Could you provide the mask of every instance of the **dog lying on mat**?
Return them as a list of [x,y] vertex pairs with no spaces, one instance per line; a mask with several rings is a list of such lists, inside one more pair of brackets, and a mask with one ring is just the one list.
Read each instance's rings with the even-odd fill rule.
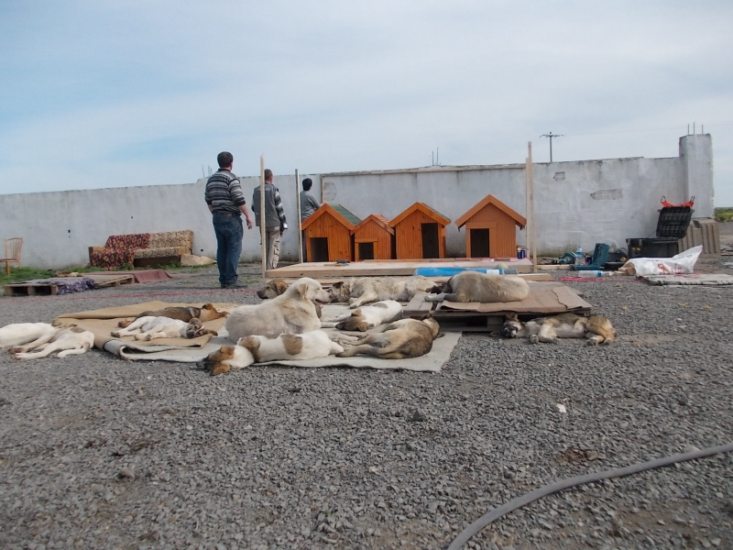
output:
[[412,276],[408,277],[357,277],[334,283],[329,292],[333,302],[348,302],[350,308],[355,308],[367,303],[385,300],[394,300],[402,302],[408,302],[419,292],[426,292],[434,287],[434,281],[422,276]]
[[252,335],[260,335],[274,337],[284,333],[289,334],[297,334],[322,328],[315,303],[328,303],[330,299],[328,294],[317,280],[305,277],[295,281],[280,295],[256,305],[242,305],[232,310],[227,319],[225,326],[231,341],[235,342],[242,337]]
[[394,320],[400,317],[402,313],[402,305],[398,302],[394,300],[385,300],[362,306],[352,310],[350,316],[336,323],[336,328],[340,330],[365,332],[369,329]]
[[170,306],[162,309],[142,312],[133,319],[119,321],[118,326],[122,328],[126,328],[136,319],[143,317],[166,317],[183,321],[188,322],[194,319],[198,319],[203,322],[225,317],[228,313],[218,311],[212,303],[206,303],[200,307],[192,306]]
[[126,327],[115,331],[111,331],[111,335],[115,337],[133,336],[137,340],[143,340],[148,341],[159,338],[181,338],[192,339],[207,334],[217,335],[217,332],[206,329],[198,318],[193,318],[187,322],[177,319],[160,316],[146,316],[138,318]]
[[485,303],[521,301],[529,295],[529,285],[524,279],[518,276],[506,275],[495,275],[482,273],[474,271],[465,271],[452,276],[444,285],[436,285],[431,288],[432,294],[427,294],[424,301],[433,302],[447,301],[465,303],[472,302]]
[[416,357],[427,354],[432,348],[432,342],[438,335],[440,328],[438,322],[432,318],[417,320],[409,318],[399,320],[381,327],[374,332],[367,334],[347,347],[344,352],[338,354],[339,357],[348,357],[356,355],[365,355],[388,359],[400,359]]
[[329,339],[328,335],[323,330],[316,330],[298,334],[282,334],[274,339],[263,336],[247,336],[240,338],[235,346],[223,346],[218,350],[210,354],[199,366],[210,372],[212,376],[229,373],[231,370],[244,368],[254,363],[282,360],[297,359],[305,360],[325,357],[331,354],[336,354],[344,351],[343,347]]
[[586,338],[590,345],[607,344],[615,340],[616,332],[609,319],[604,316],[596,315],[586,317],[570,313],[564,313],[553,316],[536,318],[525,323],[521,322],[516,314],[508,315],[502,328],[502,336],[509,338],[527,337],[531,343],[556,343],[558,338]]

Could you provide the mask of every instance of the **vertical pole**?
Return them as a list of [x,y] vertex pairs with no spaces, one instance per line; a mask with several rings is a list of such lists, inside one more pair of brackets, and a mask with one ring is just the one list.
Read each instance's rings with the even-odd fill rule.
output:
[[264,173],[265,167],[263,154],[260,157],[260,225],[261,247],[261,267],[263,279],[266,279],[267,263],[267,245],[266,241],[265,196],[265,182]]
[[299,263],[303,263],[303,236],[302,232],[301,209],[302,207],[300,198],[299,185],[300,178],[298,168],[295,171],[295,192],[297,208],[298,224],[297,223],[298,231],[298,241],[299,245],[298,249],[299,259]]
[[527,227],[527,243],[528,257],[532,258],[533,268],[537,263],[535,236],[534,203],[533,167],[532,156],[532,143],[528,141],[528,153],[526,161],[526,167],[525,171],[526,177],[526,191],[525,195],[526,199]]

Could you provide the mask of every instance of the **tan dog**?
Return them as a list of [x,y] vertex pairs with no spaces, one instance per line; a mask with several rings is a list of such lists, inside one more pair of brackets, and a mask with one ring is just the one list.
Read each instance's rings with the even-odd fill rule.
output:
[[334,283],[330,290],[331,302],[349,302],[350,308],[355,308],[367,303],[385,300],[394,300],[408,303],[418,292],[425,292],[434,287],[434,281],[422,276],[413,276],[409,277],[364,277],[352,278]]
[[125,328],[131,324],[135,319],[142,317],[166,317],[183,321],[188,322],[194,319],[198,319],[203,322],[225,317],[228,313],[218,311],[212,303],[206,303],[200,307],[192,306],[172,306],[157,310],[143,312],[132,319],[120,321],[117,325],[121,328]]
[[230,340],[236,341],[245,336],[256,335],[275,337],[281,334],[297,334],[322,328],[315,303],[328,303],[330,297],[318,281],[310,278],[301,278],[291,284],[283,294],[256,305],[242,305],[232,310],[226,321],[226,328]]
[[240,338],[236,346],[224,346],[211,354],[199,365],[210,372],[211,376],[227,373],[234,369],[244,368],[252,364],[272,361],[296,359],[302,360],[319,358],[343,352],[343,347],[332,341],[324,331],[316,330],[299,334],[283,334],[275,338],[270,338],[262,336],[248,336]]
[[402,319],[386,325],[376,332],[369,333],[355,342],[353,346],[348,347],[343,353],[339,353],[338,357],[348,357],[356,355],[365,355],[388,359],[399,359],[417,357],[426,354],[431,350],[433,341],[439,333],[439,325],[435,319],[428,318],[421,321],[413,319]]
[[82,354],[89,350],[94,344],[94,333],[77,327],[71,327],[69,328],[61,328],[55,329],[54,335],[46,342],[39,344],[35,342],[24,346],[14,347],[11,351],[16,359],[29,359],[45,357],[59,350],[58,357],[64,357],[70,355]]
[[401,316],[402,312],[402,305],[398,302],[394,300],[386,300],[370,304],[361,306],[351,311],[350,316],[336,323],[336,328],[340,330],[365,332],[369,329],[394,320]]
[[[284,293],[290,285],[285,279],[273,279],[266,282],[264,286],[256,292],[257,296],[264,300],[267,299],[271,299]],[[319,320],[322,316],[322,307],[318,302],[314,302]]]
[[529,295],[529,285],[524,279],[518,276],[506,275],[494,275],[471,271],[463,271],[451,277],[443,287],[434,287],[433,292],[438,290],[439,294],[430,294],[425,297],[425,301],[432,302],[448,301],[465,303],[469,302],[488,303],[521,301]]
[[508,338],[527,337],[531,343],[556,343],[558,338],[586,338],[590,345],[607,344],[615,340],[616,332],[609,319],[604,316],[596,315],[586,317],[570,313],[565,313],[548,317],[542,317],[522,323],[516,314],[508,315],[502,328],[502,335]]

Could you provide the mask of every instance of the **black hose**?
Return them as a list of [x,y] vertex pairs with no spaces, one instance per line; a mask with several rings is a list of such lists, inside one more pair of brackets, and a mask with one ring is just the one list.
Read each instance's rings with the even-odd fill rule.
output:
[[733,442],[723,445],[690,452],[677,454],[621,468],[615,469],[573,477],[550,484],[531,492],[515,498],[503,505],[489,511],[462,531],[450,545],[447,550],[457,550],[463,547],[468,541],[472,537],[489,524],[508,513],[545,496],[579,485],[606,479],[621,477],[682,462],[711,456],[716,454],[729,452],[733,451]]

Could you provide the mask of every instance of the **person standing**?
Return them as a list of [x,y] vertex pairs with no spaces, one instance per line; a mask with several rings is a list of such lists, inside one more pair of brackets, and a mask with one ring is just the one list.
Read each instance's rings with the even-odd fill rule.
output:
[[[264,173],[265,187],[265,218],[264,222],[265,226],[266,246],[266,269],[276,269],[279,262],[280,248],[282,234],[288,228],[280,194],[278,188],[272,183],[273,175],[271,169],[265,169]],[[252,206],[255,216],[257,226],[261,228],[260,185],[254,189],[253,195]]]
[[[311,178],[305,178],[302,182],[302,190],[300,194],[300,206],[301,210],[300,214],[301,224],[301,228],[304,221],[314,213],[320,206],[318,200],[309,192],[312,186],[312,182]],[[303,254],[303,259],[307,262],[307,249],[305,232],[302,232]]]
[[205,190],[205,200],[212,215],[212,219],[217,242],[217,264],[221,288],[231,288],[247,286],[238,284],[238,276],[237,269],[242,249],[243,227],[240,215],[244,215],[248,229],[253,228],[253,220],[246,203],[239,178],[232,172],[233,164],[233,156],[230,152],[222,151],[216,157],[220,169],[208,178]]

